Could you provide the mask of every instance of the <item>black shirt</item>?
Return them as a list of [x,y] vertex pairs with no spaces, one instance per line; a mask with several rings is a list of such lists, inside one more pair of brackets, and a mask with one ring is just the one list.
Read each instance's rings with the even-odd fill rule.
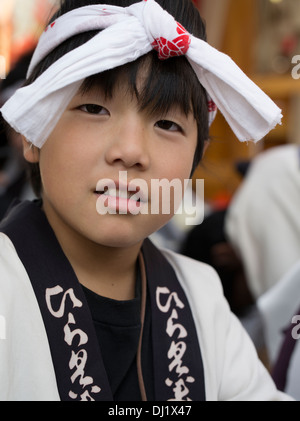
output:
[[[127,301],[118,301],[101,296],[82,286],[90,309],[104,364],[109,381],[114,401],[141,401],[141,396],[138,381],[136,359],[141,327],[140,315],[141,301],[141,296],[139,291],[135,299]],[[148,400],[154,400],[153,393],[151,333],[150,324],[150,316],[149,305],[147,305],[144,328],[142,352],[142,364],[144,381]]]

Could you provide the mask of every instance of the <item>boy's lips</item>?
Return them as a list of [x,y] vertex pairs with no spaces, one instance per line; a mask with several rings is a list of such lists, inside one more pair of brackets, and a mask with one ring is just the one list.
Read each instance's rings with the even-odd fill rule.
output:
[[143,190],[136,184],[132,183],[123,183],[119,181],[115,182],[113,180],[103,179],[97,183],[96,189],[94,192],[98,197],[96,207],[98,213],[102,215],[107,213],[114,214],[129,214],[136,215],[142,212],[148,201],[148,195],[145,194],[145,185]]
[[119,180],[115,181],[111,179],[101,179],[97,184],[96,189],[94,193],[100,196],[104,196],[112,198],[116,198],[122,200],[134,200],[139,203],[148,203],[148,192],[134,181],[127,183],[123,183]]

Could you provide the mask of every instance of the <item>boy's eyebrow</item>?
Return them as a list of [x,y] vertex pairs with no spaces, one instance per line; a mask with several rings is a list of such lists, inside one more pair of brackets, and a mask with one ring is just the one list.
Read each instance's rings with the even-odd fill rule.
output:
[[[165,116],[172,119],[172,114],[174,114],[174,119],[176,114],[180,114],[187,118],[191,113],[195,119],[192,104],[190,99],[190,105],[188,108],[182,104],[186,101],[179,102],[163,101],[162,100],[160,93],[152,97],[149,95],[149,91],[145,90],[146,85],[142,87],[141,92],[139,92],[135,82],[128,73],[126,83],[127,83],[129,92],[137,97],[138,101],[138,107],[139,111],[145,112],[153,118],[162,118]],[[118,74],[113,77],[113,81],[105,82],[105,77],[98,75],[94,75],[84,80],[76,94],[83,97],[92,93],[94,95],[105,99],[112,98],[115,86],[118,82],[120,75]],[[149,89],[153,94],[153,86]],[[147,82],[145,79],[146,84],[147,86]]]

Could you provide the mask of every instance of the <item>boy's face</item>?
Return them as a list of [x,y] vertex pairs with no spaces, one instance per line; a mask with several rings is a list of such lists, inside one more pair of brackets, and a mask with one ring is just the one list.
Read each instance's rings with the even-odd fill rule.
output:
[[[162,205],[166,199],[167,188],[158,197],[155,193],[158,181],[164,179],[169,182],[176,179],[184,187],[184,180],[189,179],[197,142],[197,125],[192,114],[187,116],[177,108],[172,109],[165,115],[153,115],[139,110],[136,98],[120,80],[115,89],[112,98],[108,98],[96,87],[83,94],[79,92],[70,103],[53,132],[38,154],[43,187],[43,196],[44,209],[54,230],[59,231],[61,235],[78,236],[103,246],[124,247],[136,245],[167,222],[174,215],[173,192],[171,188],[171,203],[170,210],[162,214]],[[24,156],[32,163],[34,151],[28,149]],[[121,190],[123,198],[116,198]],[[128,194],[128,185],[133,190]],[[108,185],[117,189],[107,189]]]

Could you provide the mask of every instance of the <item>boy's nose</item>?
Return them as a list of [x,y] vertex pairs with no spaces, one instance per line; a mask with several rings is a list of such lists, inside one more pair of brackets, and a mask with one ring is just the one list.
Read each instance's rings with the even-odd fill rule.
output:
[[113,130],[113,134],[110,140],[106,153],[106,159],[109,164],[119,164],[126,168],[136,167],[141,170],[144,170],[148,168],[150,162],[148,138],[148,132],[146,127],[141,118],[132,117],[134,118],[124,118],[123,124],[120,122],[117,127]]

